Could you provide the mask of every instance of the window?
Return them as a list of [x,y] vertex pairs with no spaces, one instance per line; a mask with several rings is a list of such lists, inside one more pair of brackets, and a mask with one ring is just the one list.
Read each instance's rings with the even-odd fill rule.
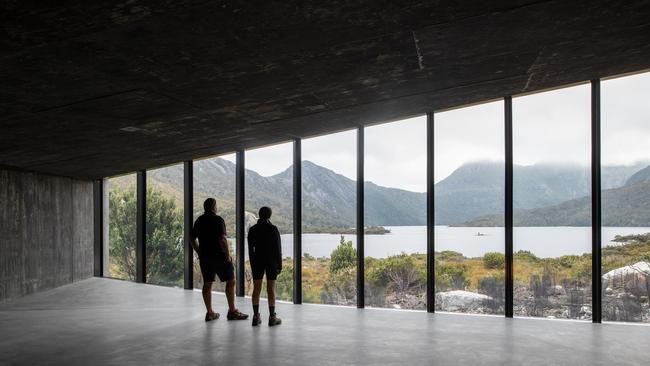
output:
[[581,85],[532,95],[513,98],[513,103],[514,215],[514,314],[522,316],[591,320],[591,254],[590,109],[590,85]]
[[[259,209],[265,205],[272,209],[271,222],[278,227],[281,234],[283,261],[283,268],[276,281],[276,298],[280,300],[291,301],[293,297],[293,199],[293,142],[246,151],[245,161],[246,165],[245,178],[245,208],[246,236],[249,228],[257,222]],[[248,252],[248,242],[245,246],[246,254],[245,260],[246,280],[246,294],[251,296],[253,287]],[[266,297],[266,277],[262,287],[261,297]]]
[[650,81],[650,73],[646,73],[602,81],[601,92],[602,188],[602,290],[603,320],[610,321],[641,322],[650,323],[650,309],[648,301],[650,297],[650,150]]
[[[236,234],[235,228],[236,222],[235,218],[236,196],[236,176],[235,153],[222,156],[193,161],[193,216],[194,220],[204,213],[203,203],[208,198],[215,198],[217,202],[217,213],[225,220],[229,247],[232,258],[236,260],[236,244],[235,240]],[[193,276],[194,288],[200,288],[204,285],[196,252],[194,258]],[[225,293],[225,284],[217,279],[213,286],[213,290]]]
[[303,251],[302,266],[302,290],[304,302],[344,305],[356,305],[356,180],[356,130],[343,132],[302,140],[302,220],[303,229],[302,243]]
[[364,220],[366,225],[364,242],[365,262],[365,301],[368,306],[408,309],[426,309],[426,288],[427,212],[426,208],[427,130],[426,116],[423,116],[365,128],[364,191]]
[[147,171],[146,225],[146,250],[147,272],[147,283],[177,287],[183,287],[184,250],[183,187],[183,163],[171,166]]
[[503,102],[499,101],[437,113],[434,117],[434,161],[435,275],[435,306],[438,311],[487,314],[503,314],[505,297],[505,272],[504,189],[504,123]]
[[137,230],[136,225],[137,218],[136,173],[122,176],[106,179],[106,192],[108,192],[108,239],[107,243],[108,249],[108,264],[105,275],[109,277],[134,281],[136,274],[136,259],[135,254]]

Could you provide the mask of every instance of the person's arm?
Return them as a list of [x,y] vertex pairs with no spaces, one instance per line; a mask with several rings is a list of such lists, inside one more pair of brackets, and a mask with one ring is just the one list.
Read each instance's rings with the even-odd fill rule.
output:
[[200,256],[200,249],[198,240],[197,236],[197,231],[196,227],[197,225],[196,223],[192,226],[191,233],[191,244],[195,252]]
[[225,221],[221,220],[222,228],[222,234],[219,239],[219,243],[223,252],[226,256],[230,262],[232,262],[232,258],[230,254],[229,244],[228,244],[226,227],[225,225]]
[[232,258],[230,254],[230,251],[228,241],[226,235],[222,235],[219,240],[222,250],[226,255],[229,261],[232,262]]
[[255,239],[254,235],[254,230],[250,230],[252,229],[250,227],[248,232],[247,239],[248,245],[249,261],[251,266],[255,265],[254,264],[254,249],[253,251]]
[[279,231],[276,226],[275,228],[274,226],[274,231],[275,233],[277,250],[276,251],[277,256],[276,259],[277,263],[278,273],[282,270],[282,254],[281,237]]
[[198,240],[196,237],[193,237],[191,241],[191,244],[195,252],[200,256],[200,250]]

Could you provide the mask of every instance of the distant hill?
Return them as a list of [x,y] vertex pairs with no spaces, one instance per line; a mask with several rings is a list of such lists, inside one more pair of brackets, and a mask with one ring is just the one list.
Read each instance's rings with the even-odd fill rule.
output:
[[[515,207],[522,222],[550,225],[558,221],[566,225],[583,223],[591,216],[582,205],[581,197],[588,197],[590,190],[589,171],[586,167],[555,165],[535,165],[531,166],[515,166]],[[503,164],[482,162],[463,165],[435,186],[435,224],[488,226],[499,225],[504,200],[503,183]],[[356,182],[342,175],[308,161],[303,161],[303,228],[304,232],[319,231],[326,227],[346,228],[355,227]],[[426,194],[379,186],[371,182],[365,182],[365,224],[371,226],[426,225]],[[194,170],[194,215],[202,213],[202,201],[209,196],[217,198],[220,212],[229,224],[229,230],[234,231],[235,205],[235,164],[222,158],[195,161]],[[273,221],[285,232],[290,232],[292,225],[292,166],[280,173],[266,178],[251,170],[246,170],[246,196],[245,207],[247,211],[256,214],[260,206],[267,205],[274,209]],[[650,169],[639,164],[632,166],[603,166],[603,187],[616,188],[626,184],[626,197],[612,198],[612,202],[625,202],[645,193],[642,188],[632,189],[636,181],[645,182],[650,173]],[[169,168],[148,171],[148,186],[156,186],[175,198],[178,206],[182,208],[182,165]],[[128,180],[120,177],[114,184],[125,186]],[[541,218],[552,217],[545,222]]]
[[[650,180],[630,179],[624,187],[608,189],[602,192],[602,226],[650,226]],[[557,205],[528,210],[515,210],[514,217],[514,226],[591,226],[591,198],[587,196],[567,201]],[[503,226],[503,215],[494,214],[472,219],[458,226]]]
[[[502,163],[481,163],[464,164],[435,186],[435,219],[437,224],[450,225],[461,223],[481,216],[503,212],[504,204],[504,168]],[[590,179],[590,171],[588,167],[572,165],[540,164],[529,166],[514,165],[514,208],[519,209],[533,209],[557,204],[589,195],[591,186]],[[602,171],[602,184],[604,189],[622,187],[630,177],[649,163],[640,163],[629,166],[603,166]]]
[[650,166],[648,166],[643,169],[640,170],[634,174],[627,180],[625,185],[632,185],[637,183],[646,182],[650,181]]
[[[303,227],[305,232],[320,230],[327,227],[349,228],[355,226],[356,214],[356,182],[332,171],[308,161],[303,161],[302,173],[303,183]],[[391,225],[426,225],[426,194],[378,186],[366,181],[366,226]],[[251,170],[245,171],[245,183],[246,191],[245,204],[246,210],[255,214],[260,206],[267,205],[274,209],[273,220],[284,232],[290,232],[292,223],[292,187],[293,169],[290,167],[280,173],[266,178]],[[194,168],[194,178],[195,216],[202,211],[202,201],[208,197],[218,198],[220,212],[228,222],[234,222],[235,208],[235,163],[218,158],[196,161]],[[182,166],[175,166],[168,169],[148,171],[150,183],[175,196],[179,205],[182,201]]]

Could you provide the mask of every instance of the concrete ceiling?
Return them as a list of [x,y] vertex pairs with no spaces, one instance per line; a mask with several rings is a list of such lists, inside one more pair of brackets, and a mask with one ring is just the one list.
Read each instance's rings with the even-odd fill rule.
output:
[[553,0],[514,0],[494,1],[476,0],[399,2],[371,0],[335,1],[195,1],[128,0],[34,2],[17,0],[1,2],[0,20],[0,165],[86,179],[109,176],[186,160],[418,114],[431,109],[440,109],[650,68],[650,1]]

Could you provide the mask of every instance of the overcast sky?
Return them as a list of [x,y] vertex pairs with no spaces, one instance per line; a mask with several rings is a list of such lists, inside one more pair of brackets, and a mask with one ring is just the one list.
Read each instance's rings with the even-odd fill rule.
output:
[[[590,164],[590,86],[586,84],[568,88],[513,98],[513,150],[515,163],[528,165],[543,162],[582,164]],[[637,161],[650,160],[650,72],[629,77],[602,81],[602,108],[603,164],[631,164]],[[464,163],[475,161],[503,161],[503,101],[497,101],[435,114],[435,181],[443,179]],[[422,192],[426,190],[426,118],[424,116],[381,125],[367,127],[365,131],[365,179],[381,185]],[[302,140],[302,155],[304,159],[326,167],[352,179],[356,179],[356,129],[344,132]],[[292,164],[292,143],[246,151],[246,169],[252,169],[265,176],[276,174],[284,170]],[[234,154],[228,158],[234,162]]]

